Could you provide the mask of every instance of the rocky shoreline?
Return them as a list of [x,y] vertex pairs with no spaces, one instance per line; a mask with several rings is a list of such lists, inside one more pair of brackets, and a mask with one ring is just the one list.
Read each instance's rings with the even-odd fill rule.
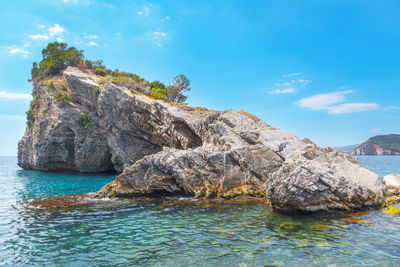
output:
[[[25,169],[94,172],[114,170],[120,173],[113,182],[103,187],[98,196],[124,197],[170,195],[198,197],[228,197],[252,195],[265,198],[275,210],[289,212],[305,211],[309,212],[342,209],[361,209],[380,206],[386,199],[394,194],[378,175],[361,167],[357,160],[346,154],[327,148],[319,147],[307,139],[300,139],[291,133],[271,126],[245,111],[231,110],[217,112],[201,108],[194,108],[179,104],[166,103],[109,82],[104,83],[100,77],[82,72],[78,69],[69,67],[61,77],[55,77],[35,85],[33,93],[35,97],[33,104],[35,117],[33,125],[28,128],[18,147],[18,165]],[[51,83],[64,84],[68,97],[60,102],[50,85]]]

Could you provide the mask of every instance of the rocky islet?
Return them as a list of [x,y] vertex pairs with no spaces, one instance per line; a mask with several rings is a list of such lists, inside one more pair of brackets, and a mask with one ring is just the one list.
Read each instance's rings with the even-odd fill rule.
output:
[[[357,160],[346,154],[327,148],[319,147],[307,139],[301,139],[286,131],[272,127],[251,114],[241,110],[213,111],[155,100],[147,96],[109,82],[103,83],[101,77],[70,67],[62,75],[37,84],[34,88],[34,123],[27,130],[18,147],[18,163],[22,168],[49,171],[64,171],[97,172],[115,170],[120,173],[112,183],[105,185],[99,193],[100,196],[129,197],[148,195],[169,195],[207,197],[231,197],[240,195],[264,196],[274,209],[287,212],[304,211],[317,211],[339,209],[359,209],[381,205],[386,198],[393,194],[378,175],[361,167]],[[65,84],[65,93],[68,97],[61,99],[55,95],[50,82]]]

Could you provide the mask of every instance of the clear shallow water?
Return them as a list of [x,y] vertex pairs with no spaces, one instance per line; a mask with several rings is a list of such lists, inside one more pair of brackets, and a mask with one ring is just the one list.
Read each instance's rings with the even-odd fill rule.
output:
[[[375,265],[396,266],[400,265],[400,217],[385,214],[378,210],[366,213],[295,216],[282,215],[272,211],[261,201],[223,202],[176,200],[88,201],[82,196],[42,199],[34,199],[72,194],[79,194],[96,191],[115,178],[110,174],[85,176],[20,170],[16,165],[16,157],[0,157],[0,264],[13,266],[17,265],[82,266],[149,266],[185,266],[189,265],[204,266],[224,265],[237,266],[290,265]],[[399,172],[400,157],[359,157],[363,166],[382,174]]]

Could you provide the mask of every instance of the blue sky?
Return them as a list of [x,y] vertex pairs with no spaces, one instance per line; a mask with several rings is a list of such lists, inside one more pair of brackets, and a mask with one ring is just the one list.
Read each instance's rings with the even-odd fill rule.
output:
[[41,51],[50,41],[61,40],[84,51],[88,59],[102,59],[109,68],[136,73],[150,81],[157,80],[167,83],[177,74],[186,74],[191,80],[192,90],[189,94],[188,104],[217,110],[232,109],[243,109],[256,115],[273,126],[288,130],[300,137],[307,137],[320,145],[342,145],[359,143],[374,135],[400,132],[400,1],[342,0],[217,1],[112,1],[90,0],[2,0],[0,11],[0,155],[16,155],[18,141],[25,131],[25,112],[29,106],[31,86],[28,82],[32,61],[40,61]]

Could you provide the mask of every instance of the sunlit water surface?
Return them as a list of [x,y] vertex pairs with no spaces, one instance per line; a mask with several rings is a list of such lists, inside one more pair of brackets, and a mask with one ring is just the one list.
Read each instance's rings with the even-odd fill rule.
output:
[[[188,266],[211,266],[318,265],[330,264],[334,266],[351,265],[373,265],[396,266],[400,265],[400,217],[388,215],[379,210],[350,214],[321,214],[297,216],[282,215],[272,211],[261,201],[220,202],[180,200],[144,200],[118,201],[94,200],[83,195],[57,198],[45,198],[93,192],[114,179],[114,174],[89,175],[50,173],[20,170],[17,166],[15,157],[0,157],[0,264],[12,266],[18,265],[61,266]],[[358,157],[363,166],[384,175],[391,173],[400,173],[400,157]]]

